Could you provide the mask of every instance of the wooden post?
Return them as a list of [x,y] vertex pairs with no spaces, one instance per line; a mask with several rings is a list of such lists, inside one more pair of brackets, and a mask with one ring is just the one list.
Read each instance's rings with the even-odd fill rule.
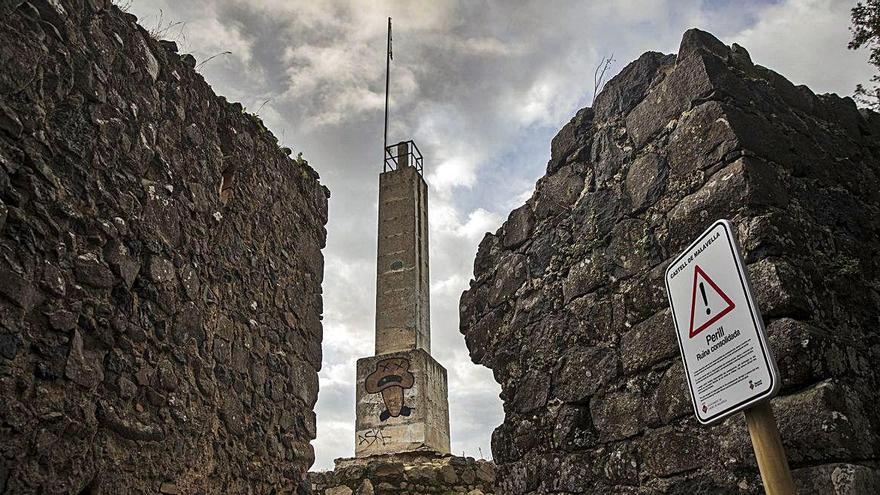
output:
[[766,495],[795,495],[796,493],[788,463],[778,430],[772,408],[769,401],[762,403],[744,411],[745,417],[764,487]]

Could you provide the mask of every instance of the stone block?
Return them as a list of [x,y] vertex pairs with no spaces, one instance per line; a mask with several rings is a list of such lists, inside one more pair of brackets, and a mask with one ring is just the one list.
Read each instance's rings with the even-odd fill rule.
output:
[[538,185],[538,189],[542,191],[535,203],[535,217],[542,218],[567,210],[579,197],[583,189],[584,179],[581,175],[574,172],[572,166],[568,165],[561,168],[555,173],[545,179]]
[[528,266],[523,255],[512,255],[510,262],[497,271],[488,296],[490,305],[496,306],[502,303],[512,296],[528,279]]
[[352,495],[353,493],[352,489],[344,485],[328,488],[324,491],[324,495]]
[[668,173],[668,168],[665,158],[655,153],[647,153],[638,157],[628,169],[625,182],[627,192],[631,205],[632,211],[637,212],[654,204],[665,190]]
[[808,298],[812,291],[804,273],[785,260],[775,260],[765,259],[747,266],[750,278],[756,299],[760,302],[761,314],[766,319],[777,317],[804,317],[808,315],[812,305]]
[[783,318],[771,321],[767,328],[769,345],[773,351],[785,389],[800,387],[817,382],[846,369],[847,362],[845,349],[841,347],[840,342],[836,342],[825,332],[805,322],[789,318]]
[[709,93],[715,88],[702,57],[677,58],[674,67],[659,84],[649,90],[645,97],[626,117],[626,128],[637,148],[640,148],[665,127],[670,120],[675,119],[683,112],[691,108],[692,102]]
[[608,272],[611,268],[611,264],[600,252],[596,251],[585,257],[578,263],[571,267],[563,284],[563,292],[566,303],[578,297],[594,291],[601,286],[604,282],[608,280]]
[[445,453],[450,452],[446,370],[423,349],[411,350],[358,359],[357,365],[355,456],[359,457],[413,451],[423,451]]
[[502,239],[502,243],[505,249],[515,248],[530,238],[534,227],[534,217],[530,205],[526,204],[519,208],[512,211],[508,217],[508,221],[505,224],[504,233]]
[[652,476],[665,477],[703,467],[710,456],[711,445],[706,436],[694,427],[674,427],[669,426],[649,431],[638,444],[639,453],[647,473]]
[[598,433],[600,441],[605,442],[626,439],[639,433],[645,429],[649,413],[646,409],[645,397],[640,394],[633,392],[615,392],[599,397],[594,397],[590,403],[590,409],[593,422]]
[[717,101],[706,101],[689,110],[682,115],[670,136],[666,150],[668,154],[671,187],[673,191],[693,192],[699,186],[704,175],[699,172],[708,170],[722,163],[728,155],[738,147],[739,143],[735,132],[727,118],[723,104]]
[[832,378],[798,393],[778,398],[773,402],[780,433],[790,461],[795,464],[806,462],[829,462],[841,459],[865,459],[875,455],[880,439],[880,435],[872,426],[864,404],[855,390]]
[[684,197],[668,214],[670,234],[671,238],[667,248],[672,252],[678,252],[682,250],[717,218],[733,218],[744,205],[748,196],[748,188],[744,160],[738,160],[711,175],[697,191]]
[[624,368],[628,372],[639,371],[650,367],[658,363],[672,358],[678,355],[678,346],[675,334],[675,328],[672,322],[670,310],[664,310],[636,325],[621,337],[620,351],[619,355]]
[[32,283],[16,273],[8,270],[0,270],[0,293],[18,306],[22,308],[27,312],[31,309],[37,300],[38,293]]
[[595,99],[594,107],[596,120],[604,120],[625,117],[636,105],[642,101],[650,87],[650,83],[658,73],[666,67],[674,63],[675,56],[652,52],[646,52],[635,61],[627,66],[618,74],[607,82]]
[[598,391],[610,385],[619,373],[619,365],[617,356],[613,349],[602,347],[588,347],[579,346],[569,349],[561,363],[559,370],[553,375],[553,395],[566,402],[576,403],[583,402]]
[[651,406],[663,424],[667,424],[680,417],[693,413],[692,401],[686,380],[684,369],[680,360],[676,360],[664,373],[655,391]]
[[536,371],[532,371],[523,378],[516,386],[516,391],[512,402],[514,411],[522,413],[528,413],[542,407],[546,404],[550,391],[550,377],[546,374]]
[[587,406],[569,405],[564,405],[557,410],[555,425],[552,432],[554,447],[566,451],[577,451],[594,445],[596,441],[596,435],[591,420],[590,411]]
[[799,493],[813,493],[827,495],[859,495],[880,493],[880,469],[863,465],[844,463],[836,463],[823,465],[806,467],[794,470],[792,474]]

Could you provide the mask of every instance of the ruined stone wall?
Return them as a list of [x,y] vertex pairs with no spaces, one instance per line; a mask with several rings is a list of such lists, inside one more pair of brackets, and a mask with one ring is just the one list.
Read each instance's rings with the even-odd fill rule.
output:
[[752,62],[742,46],[727,47],[706,32],[687,31],[677,56],[646,53],[609,82],[592,107],[581,110],[553,139],[547,173],[525,205],[513,211],[501,229],[482,240],[475,262],[475,280],[461,298],[461,327],[474,361],[490,367],[501,385],[506,419],[492,436],[500,493],[760,493],[762,489],[742,413],[710,427],[698,425],[690,403],[663,284],[667,263],[716,218],[729,217],[736,227],[783,381],[781,395],[773,401],[783,440],[801,493],[864,494],[880,492],[880,408],[878,309],[880,305],[880,117],[857,109],[850,99],[815,94]]
[[315,495],[423,495],[430,494],[493,495],[495,486],[494,464],[490,461],[448,455],[408,453],[403,454],[375,456],[359,459],[338,459],[334,471],[308,473],[310,487]]
[[177,55],[174,43],[154,40],[128,15],[104,0],[13,0],[0,6],[0,342],[0,493],[289,493],[298,488],[314,456],[309,442],[315,435],[314,405],[321,357],[321,288],[328,194],[306,163],[292,160],[257,118],[215,95],[195,69],[194,57]]

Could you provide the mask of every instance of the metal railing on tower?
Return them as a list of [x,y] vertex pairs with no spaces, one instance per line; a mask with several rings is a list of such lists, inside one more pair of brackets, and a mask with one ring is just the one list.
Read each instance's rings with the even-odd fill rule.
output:
[[385,172],[411,166],[415,168],[420,175],[423,175],[423,156],[414,141],[404,141],[385,147],[385,159],[383,168],[383,172]]

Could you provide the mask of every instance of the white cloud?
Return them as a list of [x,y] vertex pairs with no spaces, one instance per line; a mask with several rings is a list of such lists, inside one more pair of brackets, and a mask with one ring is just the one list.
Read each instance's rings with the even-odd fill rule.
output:
[[229,51],[231,56],[240,59],[242,63],[247,64],[251,61],[253,40],[246,38],[238,26],[221,24],[216,17],[207,17],[186,22],[185,36],[182,49],[186,50],[190,47],[194,47],[206,58],[218,54]]
[[795,84],[808,84],[816,93],[835,92],[843,96],[851,95],[857,82],[867,81],[875,70],[868,65],[866,52],[845,50],[852,34],[848,31],[851,2],[836,0],[787,0],[779,4],[767,8],[756,25],[732,36],[728,42],[737,42],[748,49],[754,61],[783,74]]
[[468,240],[475,248],[476,242],[480,241],[484,234],[495,230],[501,225],[502,219],[498,214],[481,208],[479,208],[470,212],[466,223],[460,226],[456,231]]
[[544,73],[532,83],[531,87],[523,94],[509,96],[515,99],[507,104],[511,108],[518,124],[523,127],[535,125],[547,126],[555,123],[569,116],[571,107],[581,95],[579,92],[568,92],[571,82],[570,78],[563,75],[551,73]]
[[429,179],[433,188],[442,195],[447,196],[454,188],[461,187],[471,187],[476,181],[476,176],[475,174],[476,164],[466,156],[454,156],[442,161],[431,170],[429,172]]

